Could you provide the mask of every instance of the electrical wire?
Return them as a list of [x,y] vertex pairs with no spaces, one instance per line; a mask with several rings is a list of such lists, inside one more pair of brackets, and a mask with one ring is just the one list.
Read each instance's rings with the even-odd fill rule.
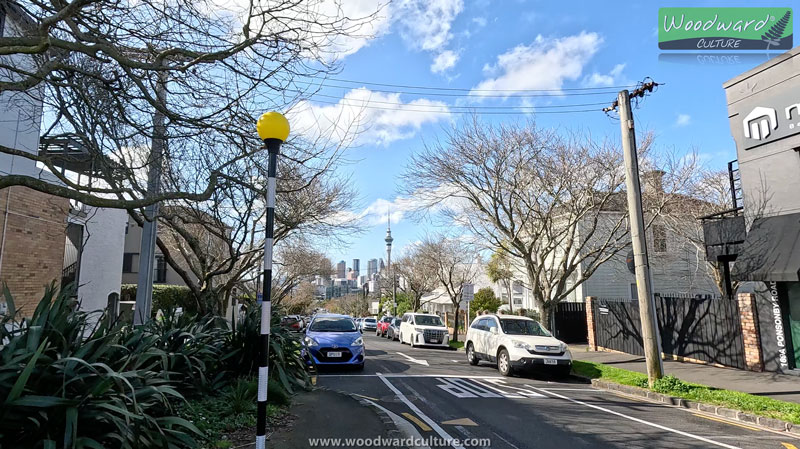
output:
[[[541,90],[548,93],[526,94],[527,93],[516,94],[494,94],[466,93],[462,94],[454,93],[432,92],[420,92],[399,90],[377,89],[370,89],[371,92],[410,95],[418,96],[459,97],[482,98],[525,98],[548,97],[587,96],[607,95],[617,93],[613,88],[605,87],[601,90],[586,92],[566,92],[568,89],[558,90]],[[345,89],[352,90],[357,87],[351,86],[334,85],[323,83],[315,83],[299,80],[294,80],[293,83],[303,84],[320,88],[326,88]],[[503,90],[491,90],[491,92],[503,92]],[[510,92],[527,92],[523,90],[518,91],[507,91]]]
[[463,88],[441,87],[396,84],[351,80],[339,78],[327,77],[319,79],[324,81],[328,80],[337,82],[378,86],[406,89],[434,90],[453,91],[480,92],[551,92],[574,91],[606,90],[610,89],[622,89],[635,87],[637,85],[609,86],[596,87],[574,88],[552,89],[481,89]]
[[[315,100],[315,102],[326,104],[350,106],[367,109],[425,113],[458,114],[498,115],[523,115],[532,114],[536,115],[541,114],[565,114],[572,113],[599,112],[601,108],[572,110],[546,111],[531,110],[529,111],[481,111],[461,110],[453,111],[449,110],[409,109],[405,107],[395,108],[389,107],[371,106],[363,104],[358,105],[322,100]],[[414,107],[416,105],[405,105]]]

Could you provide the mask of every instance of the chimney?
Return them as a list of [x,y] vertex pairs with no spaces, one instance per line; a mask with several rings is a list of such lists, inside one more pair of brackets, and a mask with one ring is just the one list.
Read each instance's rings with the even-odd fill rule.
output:
[[643,172],[641,175],[641,180],[643,193],[664,193],[663,184],[663,179],[665,172],[661,170],[650,170],[652,171]]

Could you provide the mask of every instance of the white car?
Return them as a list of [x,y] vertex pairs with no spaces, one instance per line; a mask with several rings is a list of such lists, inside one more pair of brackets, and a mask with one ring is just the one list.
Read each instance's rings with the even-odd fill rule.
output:
[[447,328],[442,322],[440,317],[432,314],[418,313],[407,313],[403,315],[399,330],[399,338],[401,343],[409,343],[412,347],[419,346],[449,347],[449,333]]
[[506,315],[482,315],[475,318],[468,331],[465,340],[466,355],[470,365],[477,365],[481,360],[496,362],[499,372],[505,376],[511,376],[515,370],[539,367],[553,368],[560,375],[568,376],[572,363],[572,357],[567,345],[554,337],[538,322],[526,317]]

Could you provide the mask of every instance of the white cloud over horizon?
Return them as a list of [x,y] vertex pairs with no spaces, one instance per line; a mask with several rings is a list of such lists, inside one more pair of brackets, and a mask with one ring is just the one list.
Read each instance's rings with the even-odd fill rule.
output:
[[597,33],[583,31],[576,35],[557,38],[551,38],[538,35],[530,45],[519,45],[498,56],[495,63],[484,65],[484,72],[488,77],[473,88],[472,94],[481,96],[483,90],[561,89],[565,81],[579,79],[583,73],[584,68],[597,52],[604,39]]
[[689,125],[691,121],[691,116],[688,114],[679,113],[681,114],[678,114],[676,119],[675,126],[676,126],[680,127]]
[[346,146],[368,143],[379,145],[387,145],[397,140],[413,137],[423,125],[451,120],[451,112],[444,102],[420,98],[407,102],[402,101],[399,93],[388,93],[374,92],[362,87],[347,92],[344,97],[335,104],[320,104],[310,100],[301,101],[287,114],[297,132],[312,140],[325,139],[340,142]]
[[628,84],[622,80],[622,73],[627,64],[621,63],[623,64],[616,64],[607,74],[603,74],[596,72],[586,76],[583,83],[587,87],[608,87],[623,84]]

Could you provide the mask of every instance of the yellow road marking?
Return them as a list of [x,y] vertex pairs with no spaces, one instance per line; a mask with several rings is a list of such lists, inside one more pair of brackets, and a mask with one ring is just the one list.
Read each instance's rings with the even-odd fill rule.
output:
[[405,412],[401,414],[404,416],[408,419],[413,422],[422,430],[427,432],[433,430],[428,425],[415,416],[409,413]]
[[762,429],[738,423],[733,422],[718,418],[708,416],[700,414],[692,414],[695,416],[700,417],[706,419],[731,425],[743,428],[754,431],[761,431]]
[[471,426],[479,426],[475,422],[468,418],[464,418],[460,419],[456,419],[447,421],[443,421],[442,424],[449,425]]
[[798,448],[794,445],[790,443],[788,443],[782,442],[781,444],[787,449],[796,449]]
[[363,395],[357,394],[353,394],[356,396],[367,399],[377,402],[379,401],[379,399]]

